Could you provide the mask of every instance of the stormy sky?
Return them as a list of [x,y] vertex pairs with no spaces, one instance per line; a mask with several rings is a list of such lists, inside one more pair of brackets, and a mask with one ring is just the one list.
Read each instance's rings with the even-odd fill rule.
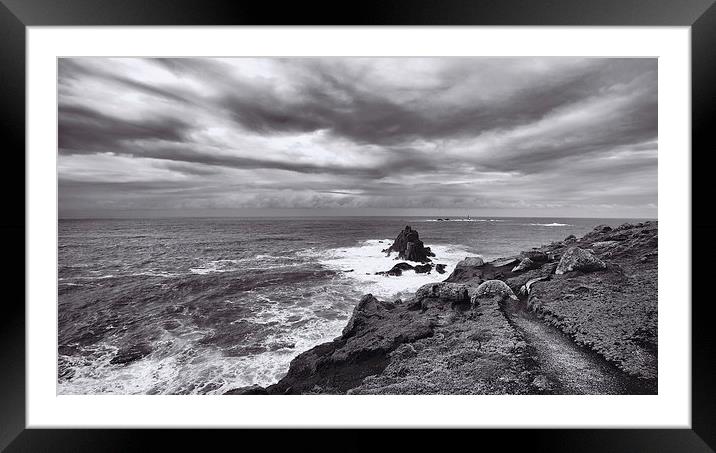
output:
[[610,217],[657,217],[657,59],[507,58],[117,58],[63,58],[58,61],[59,217],[231,216],[238,215],[423,215]]

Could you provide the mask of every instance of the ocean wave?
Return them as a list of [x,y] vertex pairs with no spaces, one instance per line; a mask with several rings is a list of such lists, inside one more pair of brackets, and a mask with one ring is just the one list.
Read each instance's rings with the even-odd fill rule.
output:
[[353,281],[357,290],[361,293],[370,293],[378,297],[388,299],[398,297],[406,297],[412,294],[421,286],[427,283],[442,281],[450,274],[458,262],[467,256],[476,255],[463,246],[451,245],[431,245],[431,250],[437,255],[433,260],[433,264],[446,264],[446,273],[440,274],[434,271],[428,274],[420,274],[410,271],[406,271],[400,276],[375,275],[376,272],[386,271],[402,260],[396,260],[396,255],[387,256],[382,250],[388,248],[393,241],[389,239],[374,239],[365,241],[353,247],[346,247],[324,250],[310,250],[303,253],[315,256],[319,263],[330,269],[343,272],[343,277]]
[[[89,281],[110,279],[142,276],[149,277],[156,277],[169,278],[178,277],[184,274],[179,273],[175,273],[163,271],[154,271],[153,270],[140,272],[111,274],[88,276],[82,276],[62,277],[58,278],[59,281],[68,280],[81,280]],[[70,284],[69,282],[64,284]]]
[[188,269],[191,273],[196,274],[203,275],[211,273],[217,273],[233,271],[237,269],[235,265],[246,260],[236,259],[222,259],[216,260],[209,261],[198,267]]
[[506,222],[502,219],[477,219],[457,218],[453,219],[452,217],[447,219],[426,219],[421,221],[428,222]]
[[[152,342],[152,351],[144,357],[126,364],[112,364],[111,360],[120,352],[116,345],[104,343],[83,347],[78,355],[58,355],[58,379],[57,388],[59,394],[222,394],[231,389],[257,384],[265,386],[274,383],[285,375],[293,358],[302,352],[337,337],[345,325],[355,302],[336,288],[328,289],[305,297],[305,303],[298,302],[288,306],[283,298],[262,298],[263,302],[254,314],[231,322],[228,329],[199,328],[192,324],[184,324],[170,331],[164,331],[158,339]],[[235,335],[243,324],[252,330],[243,341]],[[331,316],[322,316],[323,312],[330,312]]]
[[569,224],[559,223],[550,223],[546,224],[538,223],[531,223],[527,225],[534,226],[554,227],[573,226]]
[[210,260],[199,266],[190,268],[189,272],[193,274],[204,275],[208,274],[230,272],[240,270],[263,270],[282,267],[296,267],[305,264],[302,260],[289,257],[290,256],[279,256],[267,254],[259,254],[249,258]]

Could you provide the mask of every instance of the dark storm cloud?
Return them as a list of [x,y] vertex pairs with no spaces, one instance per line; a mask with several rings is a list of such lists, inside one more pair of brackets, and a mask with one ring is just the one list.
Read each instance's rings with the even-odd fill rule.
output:
[[69,105],[60,103],[58,114],[58,143],[60,150],[76,153],[115,152],[123,150],[129,142],[140,140],[159,140],[181,142],[185,137],[186,131],[190,129],[190,125],[182,120],[170,117],[155,117],[143,119],[124,119],[103,114],[99,110],[77,105]]
[[58,139],[60,156],[60,204],[75,209],[92,209],[111,199],[118,209],[144,209],[151,205],[181,209],[243,207],[341,207],[358,208],[491,206],[496,207],[591,206],[611,204],[656,206],[657,59],[494,58],[371,59],[367,58],[149,59],[59,59]]
[[[283,97],[270,90],[259,92],[243,87],[234,87],[219,96],[219,105],[227,109],[235,120],[244,127],[260,133],[303,132],[326,130],[357,142],[392,145],[419,138],[425,139],[451,137],[473,136],[485,131],[508,128],[530,123],[561,107],[595,94],[604,78],[616,77],[615,82],[620,82],[620,71],[628,79],[635,64],[645,70],[656,68],[650,61],[623,63],[619,61],[606,61],[585,66],[582,70],[557,74],[557,79],[540,80],[509,97],[478,104],[452,105],[447,109],[425,103],[401,103],[393,100],[390,91],[370,90],[364,89],[340,66],[308,60],[314,72],[313,76],[302,81],[300,99]],[[469,76],[470,64],[465,64],[441,73],[443,81],[438,88],[417,89],[424,96],[434,96],[453,87]],[[644,105],[637,115],[649,114],[651,105]],[[653,129],[653,121],[648,125]]]
[[[150,147],[144,149],[137,147],[131,150],[127,149],[123,153],[139,157],[158,159],[187,163],[191,163],[248,170],[257,169],[266,169],[281,170],[304,174],[327,174],[337,176],[355,176],[370,180],[383,178],[390,175],[437,170],[439,163],[423,156],[411,155],[404,152],[387,156],[382,166],[352,166],[304,163],[249,157],[203,153],[198,153],[195,148],[183,146],[165,147]],[[262,155],[257,149],[256,155]]]

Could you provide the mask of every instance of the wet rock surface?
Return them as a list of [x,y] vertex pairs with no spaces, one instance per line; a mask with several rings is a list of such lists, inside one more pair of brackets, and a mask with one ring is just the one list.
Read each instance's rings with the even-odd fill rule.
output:
[[423,242],[419,238],[419,233],[408,225],[398,235],[392,245],[382,252],[389,254],[396,251],[399,259],[424,263],[431,262],[430,257],[436,256],[431,251],[429,247],[425,247]]
[[[533,268],[512,272],[519,260],[509,258],[486,263],[479,257],[464,259],[443,282],[423,285],[411,299],[389,302],[367,295],[360,300],[341,336],[301,354],[293,360],[286,376],[277,383],[266,388],[249,387],[232,391],[237,394],[504,394],[654,394],[657,387],[657,285],[658,239],[656,221],[618,227],[600,226],[582,238],[572,238],[521,254],[520,259],[530,258]],[[556,272],[562,261],[583,262],[586,255],[588,263],[601,262],[604,266],[576,266],[560,275]]]

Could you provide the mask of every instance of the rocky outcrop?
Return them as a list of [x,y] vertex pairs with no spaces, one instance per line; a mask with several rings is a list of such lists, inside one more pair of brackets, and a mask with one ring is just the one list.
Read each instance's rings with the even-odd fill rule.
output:
[[[621,228],[600,227],[579,239],[553,243],[538,250],[548,259],[538,258],[531,269],[513,273],[515,258],[486,263],[481,259],[464,259],[444,282],[424,284],[411,299],[389,302],[367,295],[360,300],[341,336],[301,354],[293,360],[286,376],[277,383],[264,389],[255,387],[237,389],[232,393],[245,394],[510,394],[559,393],[561,389],[593,389],[597,392],[606,387],[565,385],[559,372],[560,358],[589,353],[591,358],[572,368],[574,373],[593,373],[585,364],[610,369],[601,382],[613,383],[622,379],[635,379],[636,385],[608,384],[610,393],[655,393],[657,386],[657,222],[647,222]],[[535,337],[545,328],[575,349],[544,362],[536,348],[543,347],[547,353],[557,347],[548,337]],[[540,329],[527,329],[524,324],[530,316]],[[530,314],[525,318],[514,318],[520,309]],[[594,243],[615,241],[605,248]],[[560,264],[551,260],[560,256]],[[591,377],[580,376],[588,383]]]
[[[575,342],[593,350],[625,372],[641,381],[644,386],[655,391],[657,376],[657,306],[658,270],[657,266],[658,222],[646,222],[633,225],[626,224],[613,229],[601,225],[576,242],[581,249],[594,248],[594,258],[606,263],[606,267],[599,272],[575,272],[556,275],[549,281],[533,285],[529,293],[528,306],[543,319],[571,337]],[[566,255],[572,245],[558,244],[552,249]],[[617,241],[609,247],[593,247],[595,242]]]
[[519,263],[519,264],[512,269],[512,272],[520,272],[525,271],[531,269],[535,267],[535,262],[533,261],[529,258],[523,258]]
[[408,263],[402,262],[393,266],[390,270],[386,271],[377,272],[376,275],[398,276],[402,275],[403,271],[416,269]]
[[543,281],[549,280],[550,276],[540,276],[542,277],[533,278],[529,280],[521,287],[519,291],[520,295],[526,296],[529,295],[531,289],[534,284],[538,282]]
[[442,282],[438,283],[433,283],[425,285],[418,289],[413,300],[414,302],[413,307],[426,308],[426,304],[433,300],[437,300],[441,303],[448,302],[455,304],[469,303],[470,299],[467,286],[463,284]]
[[548,255],[544,251],[538,250],[532,250],[528,251],[525,251],[520,254],[524,259],[528,259],[535,263],[541,263],[549,261]]
[[485,262],[481,256],[474,256],[472,257],[467,257],[459,262],[456,266],[457,268],[478,267],[482,266]]
[[517,298],[510,287],[504,282],[500,280],[489,280],[479,285],[476,290],[473,296],[473,302],[482,298],[489,297],[497,297],[502,300],[509,298],[512,299],[517,300]]
[[[406,271],[411,270],[417,273],[430,273],[434,266],[430,263],[422,264],[414,266],[410,265],[409,263],[401,262],[392,267],[390,270],[386,271],[377,272],[376,275],[396,276],[400,276]],[[445,273],[444,269],[445,265],[437,265],[441,266],[442,272],[438,271],[440,273]]]
[[474,277],[482,275],[483,269],[481,268],[485,265],[483,258],[479,256],[474,256],[472,257],[467,257],[459,262],[456,266],[453,272],[447,280],[448,281],[465,281]]
[[425,263],[430,262],[430,258],[435,256],[432,252],[429,247],[425,247],[423,242],[419,238],[418,230],[413,230],[410,226],[406,226],[405,229],[400,232],[391,246],[383,251],[388,254],[394,252],[398,252],[398,259],[402,259],[410,261]]
[[563,254],[558,265],[555,274],[560,275],[574,271],[590,272],[600,270],[606,269],[606,264],[601,260],[588,251],[584,250],[579,247],[571,247]]

